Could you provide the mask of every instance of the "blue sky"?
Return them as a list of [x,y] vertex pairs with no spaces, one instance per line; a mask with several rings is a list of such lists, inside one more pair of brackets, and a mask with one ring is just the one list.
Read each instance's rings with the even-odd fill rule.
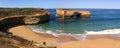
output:
[[35,7],[40,8],[38,7],[45,8],[100,8],[113,9],[120,9],[120,0],[0,0],[0,7]]

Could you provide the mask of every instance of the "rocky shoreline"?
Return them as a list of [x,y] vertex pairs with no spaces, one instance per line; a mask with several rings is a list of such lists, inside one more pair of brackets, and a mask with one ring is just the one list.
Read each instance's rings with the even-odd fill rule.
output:
[[1,17],[0,15],[0,41],[1,41],[0,43],[0,47],[5,48],[11,47],[16,48],[120,48],[120,38],[117,36],[113,34],[109,35],[106,34],[102,35],[104,34],[94,35],[87,35],[86,40],[79,40],[71,36],[63,35],[57,36],[57,37],[50,34],[42,33],[37,33],[33,31],[29,28],[26,26],[24,25],[31,24],[38,24],[44,22],[49,21],[50,17],[50,12],[46,11],[42,9],[36,8],[37,9],[33,8],[7,8],[3,9],[5,8],[0,8],[0,12],[3,12],[1,13],[0,13]]
[[22,47],[23,48],[31,48],[29,47],[37,48],[35,47],[39,48],[38,47],[34,45],[33,46],[34,42],[23,38],[15,35],[14,36],[12,32],[11,34],[8,30],[11,28],[21,25],[36,24],[37,24],[49,21],[50,17],[50,12],[47,11],[42,8],[0,8],[0,32],[1,30],[0,35],[0,40],[1,40],[0,44],[4,44],[0,46],[0,47],[5,48],[11,47],[18,48]]

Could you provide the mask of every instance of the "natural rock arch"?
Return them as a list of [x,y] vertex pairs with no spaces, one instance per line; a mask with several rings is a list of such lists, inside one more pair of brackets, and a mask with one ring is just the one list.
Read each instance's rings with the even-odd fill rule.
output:
[[90,17],[90,13],[91,14],[89,11],[77,10],[65,9],[56,9],[57,16],[60,17],[72,17],[70,16],[75,15],[79,17]]

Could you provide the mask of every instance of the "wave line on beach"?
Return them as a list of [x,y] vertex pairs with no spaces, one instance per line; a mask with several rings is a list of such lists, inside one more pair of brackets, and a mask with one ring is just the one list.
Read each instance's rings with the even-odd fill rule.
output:
[[120,29],[107,29],[109,30],[97,31],[85,31],[87,35],[88,34],[120,34]]

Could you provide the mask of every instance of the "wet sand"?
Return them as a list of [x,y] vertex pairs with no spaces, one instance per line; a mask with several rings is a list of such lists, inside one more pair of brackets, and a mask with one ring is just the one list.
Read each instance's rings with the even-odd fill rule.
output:
[[98,39],[93,40],[89,40],[77,41],[73,41],[61,44],[60,44],[56,47],[61,48],[120,48],[120,40],[109,39],[105,38],[100,38]]
[[100,38],[104,38],[113,39],[120,40],[120,35],[118,34],[96,34],[98,35],[94,34],[92,35],[90,34],[88,35],[87,35],[86,39],[88,40],[92,40]]

